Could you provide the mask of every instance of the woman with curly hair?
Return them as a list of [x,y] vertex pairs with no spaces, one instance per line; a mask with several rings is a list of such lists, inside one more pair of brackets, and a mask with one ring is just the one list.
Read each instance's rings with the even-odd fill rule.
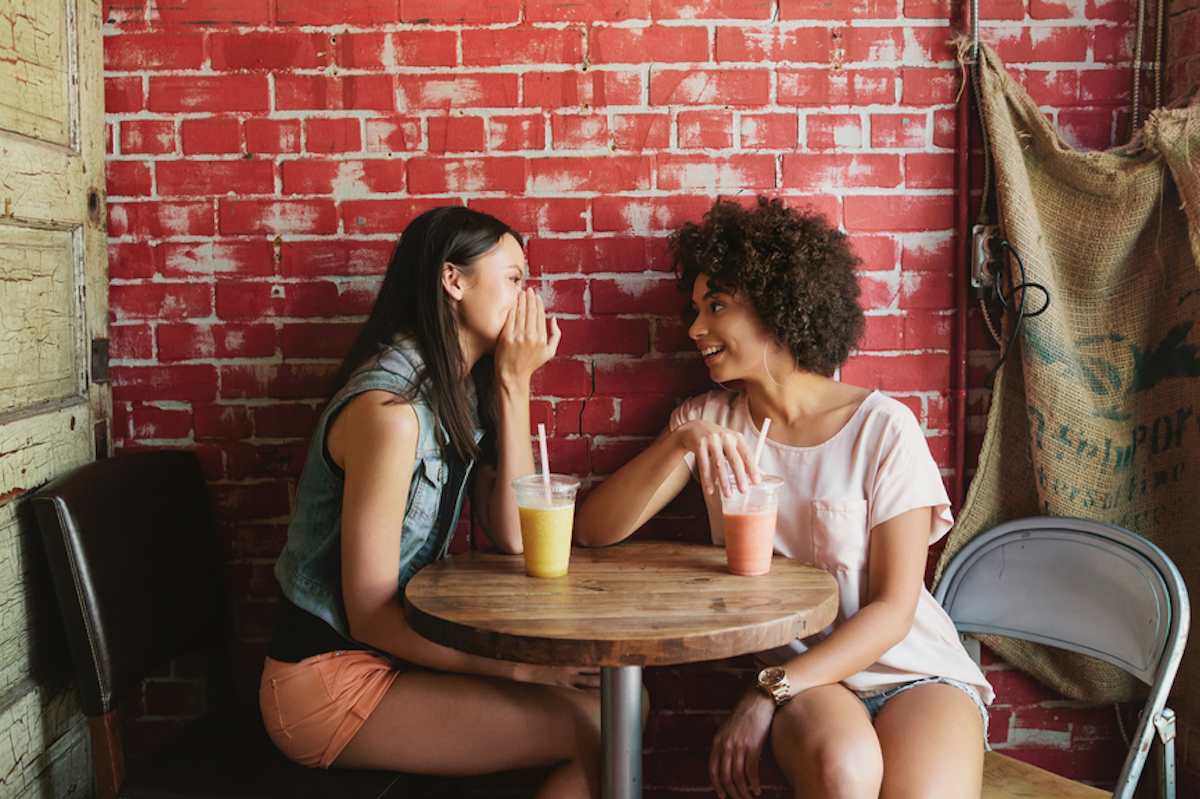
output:
[[[681,404],[657,440],[588,495],[576,520],[577,539],[584,545],[601,546],[625,539],[681,492],[693,475],[702,483],[713,543],[724,544],[720,496],[743,490],[767,473],[783,478],[774,547],[776,554],[814,563],[833,574],[839,586],[839,613],[832,626],[816,634],[756,655],[762,669],[715,736],[709,760],[710,779],[719,796],[745,799],[760,792],[759,761],[766,742],[798,797],[979,797],[991,687],[964,649],[949,618],[922,584],[928,547],[952,527],[948,497],[917,420],[905,405],[874,390],[841,383],[832,378],[864,331],[853,255],[844,236],[821,217],[787,208],[780,201],[761,198],[749,209],[731,201],[718,201],[699,224],[687,224],[671,238],[681,290],[689,296],[690,335],[718,388]],[[747,448],[768,418],[772,422],[756,469]]]

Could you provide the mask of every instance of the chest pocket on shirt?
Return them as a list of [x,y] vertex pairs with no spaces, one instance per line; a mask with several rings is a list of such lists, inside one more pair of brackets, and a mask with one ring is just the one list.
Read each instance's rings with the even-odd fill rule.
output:
[[447,478],[448,467],[442,459],[432,455],[421,458],[417,465],[413,476],[409,499],[409,505],[406,511],[406,519],[431,524],[436,518],[440,501],[441,489]]
[[863,499],[847,499],[843,500],[814,500],[811,504],[811,525],[815,564],[836,574],[840,572],[857,573],[865,567],[867,552],[867,502]]

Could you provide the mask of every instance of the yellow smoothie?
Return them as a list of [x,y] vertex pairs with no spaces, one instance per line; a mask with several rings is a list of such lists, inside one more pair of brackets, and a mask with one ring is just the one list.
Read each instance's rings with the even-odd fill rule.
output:
[[550,578],[564,576],[568,570],[574,510],[573,502],[538,506],[519,506],[519,515],[526,569],[526,573],[533,577]]

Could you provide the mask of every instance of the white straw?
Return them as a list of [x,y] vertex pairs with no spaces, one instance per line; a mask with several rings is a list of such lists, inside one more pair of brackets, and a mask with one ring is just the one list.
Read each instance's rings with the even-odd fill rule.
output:
[[552,505],[552,496],[545,430],[545,423],[538,423],[538,430],[539,444],[541,460],[543,481],[547,506]]
[[[771,421],[770,417],[765,417],[757,439],[753,455],[752,470],[757,470],[761,454]],[[743,512],[747,510],[749,497],[749,492],[747,491],[743,498],[742,507]]]

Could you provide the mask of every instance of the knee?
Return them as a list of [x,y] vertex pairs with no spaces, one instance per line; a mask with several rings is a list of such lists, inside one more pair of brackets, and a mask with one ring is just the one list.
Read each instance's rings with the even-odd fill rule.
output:
[[812,761],[813,772],[803,781],[820,786],[820,795],[831,797],[878,797],[882,782],[883,763],[879,752],[864,746],[841,745],[832,743],[818,748]]

